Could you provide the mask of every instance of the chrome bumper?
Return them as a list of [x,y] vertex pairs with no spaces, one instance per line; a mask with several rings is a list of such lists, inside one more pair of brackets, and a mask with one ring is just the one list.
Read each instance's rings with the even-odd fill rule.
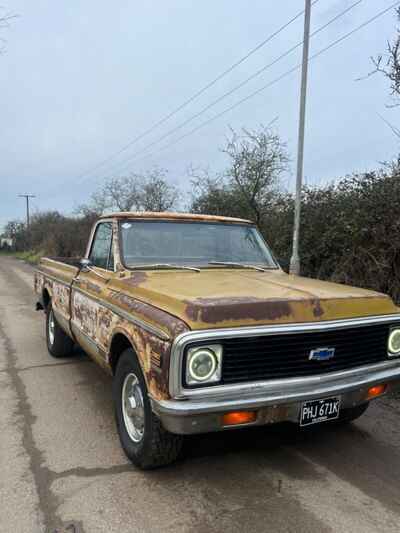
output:
[[306,378],[297,378],[273,381],[259,385],[255,383],[247,384],[225,394],[222,387],[218,387],[218,394],[211,395],[210,390],[208,397],[188,398],[176,400],[151,400],[153,412],[159,417],[163,425],[168,431],[179,434],[203,433],[233,428],[238,426],[223,427],[222,422],[222,415],[227,412],[241,410],[250,410],[257,411],[257,420],[249,425],[261,425],[285,421],[298,422],[302,402],[308,400],[341,395],[341,410],[367,402],[368,388],[381,383],[388,384],[387,392],[400,389],[400,360],[392,360],[384,363],[372,365],[344,372],[328,374]]

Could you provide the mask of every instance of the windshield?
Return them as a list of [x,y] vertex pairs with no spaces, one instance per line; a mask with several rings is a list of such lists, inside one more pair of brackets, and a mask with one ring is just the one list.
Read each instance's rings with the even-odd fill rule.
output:
[[120,224],[122,240],[122,257],[126,267],[132,267],[166,264],[181,266],[211,267],[218,268],[213,262],[224,263],[252,264],[266,268],[278,268],[264,241],[255,227],[247,225],[200,222],[150,221],[127,220]]

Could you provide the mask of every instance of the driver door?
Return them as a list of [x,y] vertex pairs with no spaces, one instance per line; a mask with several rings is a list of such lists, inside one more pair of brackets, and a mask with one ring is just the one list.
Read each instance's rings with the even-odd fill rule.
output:
[[108,221],[102,221],[96,226],[89,255],[90,267],[81,270],[75,279],[72,286],[71,305],[71,328],[80,346],[101,364],[105,363],[104,339],[100,337],[100,326],[105,310],[101,302],[104,299],[108,283],[114,275],[113,233],[112,222]]

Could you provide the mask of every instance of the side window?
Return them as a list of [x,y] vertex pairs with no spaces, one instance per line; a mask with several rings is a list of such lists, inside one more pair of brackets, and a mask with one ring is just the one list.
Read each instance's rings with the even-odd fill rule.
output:
[[114,260],[112,246],[112,224],[108,222],[105,222],[98,225],[95,234],[89,258],[94,266],[105,269],[113,270],[114,266]]

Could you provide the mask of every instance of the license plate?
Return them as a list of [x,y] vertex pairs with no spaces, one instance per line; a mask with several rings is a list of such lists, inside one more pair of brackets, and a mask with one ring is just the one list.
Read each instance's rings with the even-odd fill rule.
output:
[[300,416],[300,426],[304,426],[319,423],[338,418],[340,407],[340,397],[332,397],[319,400],[313,400],[305,402],[302,404]]

